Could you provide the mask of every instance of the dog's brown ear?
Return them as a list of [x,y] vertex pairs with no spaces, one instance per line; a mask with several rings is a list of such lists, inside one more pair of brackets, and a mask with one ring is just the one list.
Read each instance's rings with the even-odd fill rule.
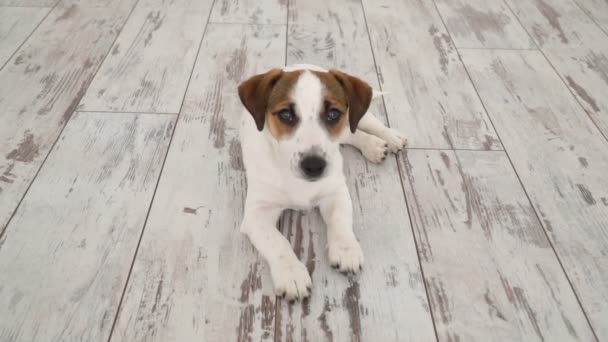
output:
[[264,127],[265,119],[267,108],[268,99],[274,86],[281,76],[283,72],[279,69],[272,69],[266,73],[253,76],[249,79],[241,83],[238,88],[238,92],[242,103],[252,116],[254,119],[258,130],[262,131]]
[[349,121],[351,133],[354,133],[360,120],[366,112],[371,102],[373,93],[372,88],[365,82],[357,78],[342,72],[335,70],[328,71],[336,78],[343,88],[348,101]]

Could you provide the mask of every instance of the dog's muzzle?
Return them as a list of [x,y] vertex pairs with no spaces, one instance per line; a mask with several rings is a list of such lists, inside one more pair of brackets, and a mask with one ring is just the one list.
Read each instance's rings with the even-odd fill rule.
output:
[[321,177],[327,166],[327,162],[322,158],[318,156],[314,155],[310,155],[303,158],[300,163],[300,167],[304,175],[310,180],[315,180]]

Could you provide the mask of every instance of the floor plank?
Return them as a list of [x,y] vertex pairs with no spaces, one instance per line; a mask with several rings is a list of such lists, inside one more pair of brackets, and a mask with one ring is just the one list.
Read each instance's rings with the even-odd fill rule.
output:
[[545,234],[506,156],[500,152],[444,151],[411,150],[404,154],[403,166],[406,171],[405,187],[414,227],[421,252],[422,264],[440,341],[593,341],[594,336]]
[[501,148],[496,136],[452,43],[433,4],[427,1],[373,0],[375,1],[363,1],[381,84],[384,91],[389,92],[385,99],[391,125],[400,128],[408,138],[408,146],[418,148],[449,148],[495,150]]
[[521,26],[508,7],[501,1],[467,0],[437,0],[435,2],[440,13],[455,44],[459,48],[493,48],[526,49],[535,48],[535,44]]
[[[344,148],[346,174],[354,208],[354,229],[364,251],[366,264],[360,277],[349,279],[331,268],[327,257],[325,225],[317,210],[305,214],[290,211],[282,220],[281,228],[291,242],[297,255],[307,266],[313,280],[312,296],[307,302],[292,304],[282,303],[277,313],[278,341],[436,341],[408,216],[395,160],[390,158],[381,166],[366,163],[361,154],[349,148]],[[326,1],[290,1],[290,11],[287,64],[307,62],[343,70],[363,78],[378,89],[378,83],[361,5],[359,1],[348,1],[340,4]],[[385,115],[381,100],[373,102],[371,111],[384,121]]]
[[49,15],[40,26],[0,72],[0,119],[3,123],[0,127],[0,197],[2,201],[0,208],[0,232],[4,228],[59,133],[70,116],[125,20],[130,10],[129,2],[115,8],[88,8],[76,6],[57,6]]
[[[512,6],[517,13],[523,13],[522,21],[528,31],[534,35],[536,41],[550,62],[560,74],[562,78],[602,132],[608,138],[608,99],[605,95],[608,91],[608,36],[603,36],[583,12],[578,9],[573,2],[553,1],[550,5],[539,0],[535,2],[521,2],[515,1]],[[466,4],[473,3],[476,9],[484,13],[492,12],[496,6],[494,2],[483,2],[475,0],[466,0]],[[446,20],[450,28],[450,17],[456,22],[462,22],[457,14],[450,16],[451,12],[445,11],[449,13]],[[493,36],[501,34],[498,27],[487,27]],[[467,35],[472,35],[474,31],[469,30]],[[453,1],[457,0],[440,0],[439,2]],[[553,18],[550,23],[548,18]]]
[[139,4],[135,9],[98,73],[79,106],[79,110],[93,111],[98,110],[104,111],[162,113],[178,113],[181,105],[211,7],[212,1],[206,0],[193,8],[176,4],[148,7],[148,4]]
[[[340,3],[317,0],[312,1],[300,0],[291,0],[289,10],[288,47],[287,54],[288,64],[297,63],[307,63],[332,68],[336,68],[353,74],[372,84],[375,89],[379,89],[378,78],[375,67],[364,17],[360,1],[356,0],[347,0]],[[371,110],[377,113],[383,113],[382,101],[376,101]]]
[[577,103],[540,53],[533,51],[523,52],[505,51],[493,53],[478,51],[462,51],[462,56],[493,121],[537,212],[540,216],[580,300],[600,340],[608,338],[608,292],[599,289],[608,289],[608,236],[605,231],[608,224],[608,182],[604,171],[608,169],[608,144]]
[[605,95],[608,94],[608,37],[588,48],[566,49],[544,49],[544,54],[555,68],[571,91],[575,95],[590,117],[603,133],[604,137],[608,138],[608,97]]
[[287,19],[287,6],[288,0],[216,0],[211,16],[210,21],[216,23],[271,24],[285,24]]
[[588,15],[608,34],[608,3],[604,0],[574,0],[584,12]]
[[59,0],[0,0],[0,6],[9,6],[30,7],[51,7],[56,4]]
[[77,113],[69,123],[0,241],[0,317],[9,318],[0,320],[0,341],[106,341],[109,334],[136,247],[173,129],[174,117],[119,114]]
[[601,41],[607,37],[592,20],[571,0],[536,0],[528,1],[506,0],[506,2],[538,45],[547,48],[580,47],[591,46],[598,41]]
[[245,78],[284,63],[285,28],[280,26],[220,25],[210,24],[206,32],[180,117],[139,250],[112,341],[264,341],[273,341],[275,301],[266,265],[257,256],[247,238],[239,232],[246,185],[238,139],[238,128],[243,109],[237,94],[237,84]]
[[0,7],[0,68],[6,62],[31,33],[50,10],[49,8],[39,7],[27,8],[29,7]]
[[[551,6],[537,0],[536,7],[516,1],[513,6],[516,13],[525,13],[522,17],[522,21],[526,27],[533,35],[546,57],[561,76],[563,81],[577,98],[588,114],[603,133],[608,139],[608,99],[605,95],[608,91],[608,35],[603,34],[589,18],[571,1],[566,2],[562,0],[552,2]],[[553,18],[551,22],[546,22],[547,17]]]

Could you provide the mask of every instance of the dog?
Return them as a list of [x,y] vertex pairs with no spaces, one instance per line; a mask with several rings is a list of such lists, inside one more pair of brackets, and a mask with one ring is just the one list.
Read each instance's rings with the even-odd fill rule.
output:
[[406,138],[396,131],[387,127],[370,113],[366,114],[375,93],[369,85],[360,79],[337,70],[326,70],[318,66],[299,64],[269,71],[252,77],[240,84],[238,88],[239,97],[246,110],[241,121],[240,136],[248,187],[241,230],[268,263],[276,295],[284,297],[291,301],[308,297],[312,286],[311,278],[304,264],[299,261],[287,239],[277,230],[276,225],[284,209],[305,210],[318,207],[327,226],[328,256],[331,265],[344,273],[359,273],[364,262],[364,255],[352,227],[352,203],[343,172],[343,161],[339,145],[347,144],[359,149],[368,160],[375,163],[383,162],[389,152],[396,153],[405,147]]

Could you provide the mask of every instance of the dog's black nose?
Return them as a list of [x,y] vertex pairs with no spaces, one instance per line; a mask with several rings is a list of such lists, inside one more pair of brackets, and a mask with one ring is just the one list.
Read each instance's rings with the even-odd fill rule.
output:
[[326,161],[320,157],[312,155],[314,156],[307,156],[300,162],[300,166],[306,176],[310,178],[316,178],[320,177],[325,169],[326,165]]

